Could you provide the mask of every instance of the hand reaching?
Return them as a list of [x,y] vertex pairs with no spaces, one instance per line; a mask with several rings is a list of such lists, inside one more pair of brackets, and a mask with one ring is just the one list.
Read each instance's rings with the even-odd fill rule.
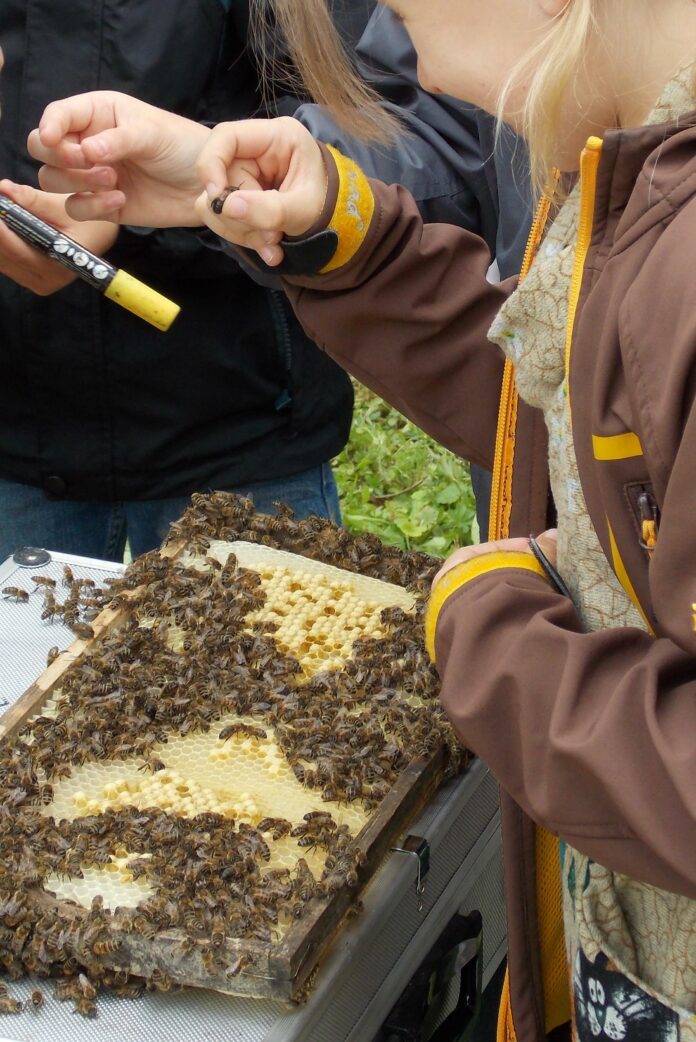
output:
[[211,130],[194,122],[113,91],[97,91],[57,101],[47,106],[37,129],[31,132],[28,143],[30,153],[44,164],[39,173],[40,185],[49,192],[71,193],[66,205],[67,213],[76,220],[98,219],[149,227],[190,226],[198,224],[193,205],[202,188],[196,176],[195,162]]

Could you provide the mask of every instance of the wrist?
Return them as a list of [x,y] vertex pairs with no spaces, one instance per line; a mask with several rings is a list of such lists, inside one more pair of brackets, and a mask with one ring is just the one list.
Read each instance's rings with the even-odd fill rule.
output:
[[370,228],[375,208],[374,196],[369,181],[358,165],[332,147],[318,142],[326,174],[326,187],[321,212],[313,224],[301,235],[292,237],[287,234],[281,241],[285,256],[280,265],[270,268],[252,257],[254,267],[290,278],[327,274],[348,264],[359,250]]

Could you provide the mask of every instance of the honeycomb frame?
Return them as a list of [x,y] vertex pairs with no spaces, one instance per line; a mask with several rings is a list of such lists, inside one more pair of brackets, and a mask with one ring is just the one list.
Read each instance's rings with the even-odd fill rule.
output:
[[[280,938],[271,943],[250,939],[225,938],[225,953],[228,965],[244,967],[234,974],[211,971],[199,944],[184,950],[181,932],[162,930],[154,939],[124,934],[117,949],[104,955],[105,964],[148,977],[155,973],[169,981],[215,988],[229,993],[287,998],[297,997],[323,949],[359,892],[410,818],[423,805],[442,779],[446,759],[441,745],[414,759],[398,778],[378,808],[365,821],[356,838],[361,852],[357,884],[311,900],[311,914],[288,926]],[[77,640],[63,660],[53,664],[3,719],[2,727],[10,738],[27,719],[49,710],[63,673],[85,652],[86,642]],[[119,626],[128,608],[123,604],[115,609],[108,609],[94,622],[95,635],[100,638]],[[200,550],[182,542],[165,547],[161,556],[191,562]],[[327,575],[327,566],[295,555],[285,563],[309,575]],[[175,789],[188,783],[171,777],[171,767],[148,777],[141,776],[141,788],[173,781]],[[114,870],[127,873],[134,852],[124,848],[112,862]],[[242,546],[221,542],[220,558],[236,551],[240,565],[245,566]],[[366,581],[354,576],[352,582],[375,591],[388,585],[368,576]],[[54,899],[64,914],[74,914],[74,900],[63,890],[64,899]],[[404,610],[413,605],[414,597],[401,591]],[[206,548],[206,555],[216,556],[215,541]],[[236,735],[232,741],[240,745],[253,740],[242,735],[238,743]],[[214,727],[224,729],[227,720],[221,718]],[[105,793],[107,801],[116,799],[119,793]],[[224,755],[227,743],[215,740]],[[254,820],[254,807],[248,807],[250,820]],[[235,820],[240,821],[239,807],[235,809]],[[50,903],[50,896],[42,895],[42,901]],[[316,669],[309,669],[307,676],[316,675]]]

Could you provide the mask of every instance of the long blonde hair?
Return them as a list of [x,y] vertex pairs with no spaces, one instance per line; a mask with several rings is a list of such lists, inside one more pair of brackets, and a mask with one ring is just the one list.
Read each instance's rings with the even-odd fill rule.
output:
[[510,94],[520,82],[529,82],[522,110],[518,114],[520,131],[528,146],[531,171],[531,183],[538,195],[553,182],[551,158],[560,129],[562,100],[570,83],[575,79],[582,66],[592,30],[596,28],[596,0],[569,0],[554,21],[550,29],[539,42],[510,72],[499,95],[497,106],[497,117],[500,125],[503,121],[503,114]]
[[[314,101],[326,106],[338,123],[358,138],[379,143],[388,143],[398,136],[400,125],[398,119],[380,105],[378,96],[356,72],[343,46],[325,0],[250,0],[250,37],[259,61],[262,83],[266,97],[270,94],[269,84],[280,81],[292,86],[297,75]],[[281,31],[287,50],[287,57],[278,57],[276,27]],[[274,51],[270,50],[270,41],[274,41]]]

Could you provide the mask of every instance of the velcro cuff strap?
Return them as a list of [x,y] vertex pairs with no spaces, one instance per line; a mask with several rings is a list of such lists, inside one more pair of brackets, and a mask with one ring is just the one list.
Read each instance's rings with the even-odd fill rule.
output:
[[480,554],[448,571],[434,588],[429,601],[425,618],[425,632],[426,648],[432,661],[436,662],[435,649],[435,637],[437,624],[440,613],[449,598],[457,591],[474,579],[493,571],[512,568],[530,571],[541,576],[548,582],[548,578],[543,568],[530,553],[514,551],[495,551],[490,553]]
[[291,277],[318,274],[336,253],[339,238],[333,230],[325,229],[305,239],[299,240],[281,240],[280,244],[284,252],[283,261],[278,265],[270,266],[265,263],[256,251],[223,241],[223,248],[226,253],[243,258],[241,262],[245,269],[250,268],[261,275],[258,280],[262,285],[270,284],[265,276],[279,277],[283,275]]

